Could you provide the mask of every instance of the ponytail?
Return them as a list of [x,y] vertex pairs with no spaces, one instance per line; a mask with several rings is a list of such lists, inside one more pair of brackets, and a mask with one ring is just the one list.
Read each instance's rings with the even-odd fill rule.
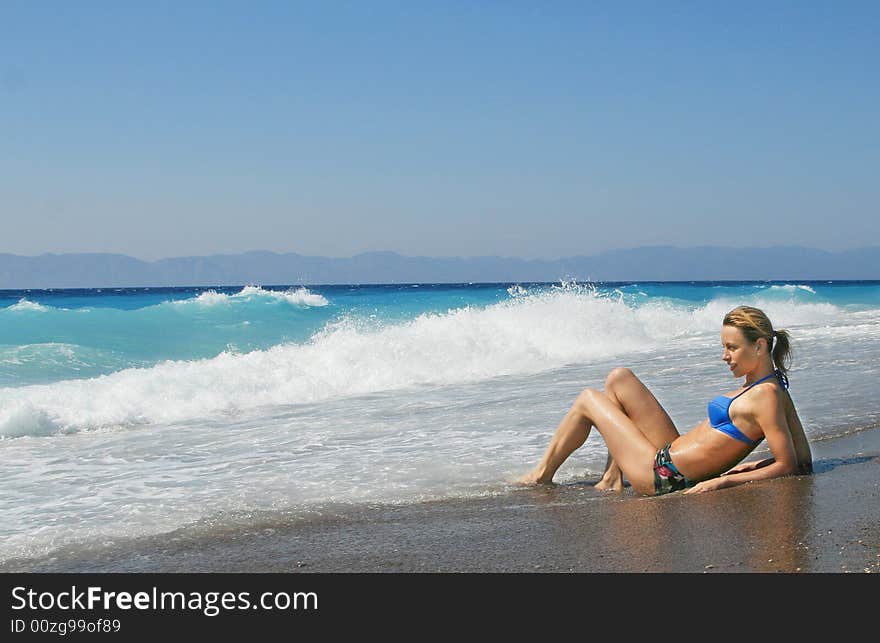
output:
[[790,335],[788,331],[783,329],[773,331],[773,338],[774,340],[772,352],[772,358],[775,365],[785,376],[791,363],[791,352]]

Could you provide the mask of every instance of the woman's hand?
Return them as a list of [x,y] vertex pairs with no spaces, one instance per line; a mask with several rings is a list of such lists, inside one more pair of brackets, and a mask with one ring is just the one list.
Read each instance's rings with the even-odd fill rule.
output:
[[733,485],[729,480],[722,477],[717,477],[706,480],[700,482],[694,486],[684,490],[684,494],[695,493],[700,493],[725,488]]

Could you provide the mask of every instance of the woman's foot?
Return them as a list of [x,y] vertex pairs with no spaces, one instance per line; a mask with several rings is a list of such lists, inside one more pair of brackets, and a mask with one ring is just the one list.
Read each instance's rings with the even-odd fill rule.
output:
[[595,489],[606,491],[622,491],[624,488],[624,483],[622,474],[618,470],[616,474],[612,474],[606,473],[599,482],[596,482]]
[[515,484],[529,485],[546,484],[552,482],[552,476],[548,477],[544,474],[540,467],[537,467],[526,474],[515,480]]

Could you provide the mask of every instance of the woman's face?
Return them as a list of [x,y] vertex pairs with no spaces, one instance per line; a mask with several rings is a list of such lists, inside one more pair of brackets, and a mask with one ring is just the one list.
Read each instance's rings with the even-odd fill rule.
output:
[[727,363],[734,377],[740,377],[753,370],[761,363],[761,353],[764,349],[765,343],[760,340],[753,344],[748,342],[740,329],[734,326],[724,325],[721,334],[722,348],[723,346],[722,360]]

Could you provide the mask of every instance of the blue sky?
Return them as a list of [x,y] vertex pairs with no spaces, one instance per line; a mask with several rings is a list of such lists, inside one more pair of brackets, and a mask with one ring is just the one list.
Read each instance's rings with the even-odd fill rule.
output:
[[874,2],[371,2],[2,2],[0,11],[0,252],[33,255],[49,252],[119,252],[146,259],[262,249],[339,257],[370,250],[392,250],[406,255],[554,258],[655,244],[748,246],[801,245],[833,250],[880,244],[880,125],[880,43],[880,3]]

